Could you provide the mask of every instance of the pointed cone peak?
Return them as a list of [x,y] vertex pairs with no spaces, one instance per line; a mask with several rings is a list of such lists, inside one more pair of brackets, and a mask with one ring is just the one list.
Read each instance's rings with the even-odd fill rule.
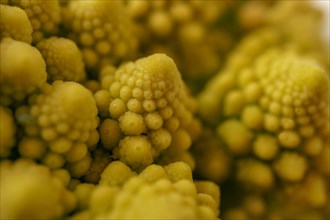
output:
[[165,54],[159,53],[157,53],[144,58],[139,59],[136,63],[138,68],[144,73],[149,75],[150,79],[150,80],[155,81],[163,79],[163,80],[168,81],[172,81],[175,83],[181,80],[180,75],[180,74],[175,63],[172,58],[169,57]]

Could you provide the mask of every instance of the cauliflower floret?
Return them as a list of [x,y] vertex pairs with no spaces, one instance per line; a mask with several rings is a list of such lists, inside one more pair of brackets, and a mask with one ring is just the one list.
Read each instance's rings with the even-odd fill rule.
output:
[[2,106],[0,106],[0,157],[8,157],[10,153],[11,148],[14,147],[15,141],[15,137],[16,127],[13,116],[10,110]]
[[[225,114],[233,114],[239,111],[243,104],[242,100],[244,99],[242,91],[237,90],[233,90],[237,82],[235,78],[239,71],[247,67],[253,63],[255,59],[267,49],[282,43],[281,36],[276,29],[269,28],[258,30],[246,36],[229,56],[224,68],[213,77],[213,79],[209,80],[205,87],[198,95],[198,102],[199,112],[204,120],[208,123],[215,125],[220,121],[221,115],[218,113],[224,111]],[[261,90],[260,85],[252,84],[251,85],[247,92],[248,99],[252,101],[259,98]],[[241,74],[240,81],[251,81],[252,75],[247,71]],[[223,106],[223,110],[221,103],[222,101],[228,103]]]
[[281,154],[274,164],[274,168],[277,175],[282,179],[289,181],[297,182],[302,180],[304,178],[307,168],[307,161],[305,157],[296,153],[292,153],[286,152]]
[[[18,121],[24,128],[26,136],[41,141],[40,145],[44,144],[46,148],[46,152],[41,154],[43,163],[55,169],[62,167],[66,164],[71,173],[75,177],[80,177],[88,170],[91,160],[89,153],[89,148],[94,146],[98,141],[98,133],[96,129],[98,123],[96,103],[91,92],[76,82],[70,82],[56,81],[51,85],[45,85],[40,93],[30,97],[30,102],[28,106],[20,107],[17,111],[16,117]],[[24,146],[24,142],[20,144],[21,154],[26,156],[30,153],[23,151],[31,149],[27,146]]]
[[[166,178],[174,182],[184,179],[192,181],[193,180],[192,175],[192,171],[188,164],[181,162],[175,162],[169,164],[165,166],[154,164],[149,165],[138,173],[139,177],[143,178],[146,182],[154,182],[162,178]],[[126,181],[132,177],[137,175],[137,172],[134,171],[122,161],[113,161],[105,168],[101,174],[100,184],[105,184],[115,186],[123,185]]]
[[[227,68],[212,80],[199,97],[201,113],[206,122],[213,117],[213,123],[219,123],[216,127],[217,134],[223,144],[218,144],[229,151],[236,169],[233,170],[235,178],[248,192],[263,191],[271,199],[274,195],[270,194],[273,189],[278,190],[280,195],[286,198],[298,197],[294,194],[287,196],[285,188],[294,184],[300,186],[304,183],[308,171],[322,172],[322,167],[321,169],[314,165],[321,157],[321,152],[327,148],[329,137],[329,112],[327,107],[329,102],[329,76],[324,67],[311,57],[307,57],[289,49],[271,49],[259,56],[254,61],[233,56],[229,61]],[[211,110],[210,115],[204,114],[204,110],[214,108],[218,112]],[[300,202],[300,208],[307,207],[305,202]],[[259,47],[249,47],[255,49],[255,55]],[[241,66],[235,66],[234,63],[241,63]],[[266,207],[272,204],[265,203]],[[278,201],[275,196],[274,201]]]
[[[264,1],[135,0],[0,0],[0,159],[0,219],[87,219],[220,219],[220,186],[205,180],[212,180],[223,186],[224,219],[269,220],[278,219],[327,219],[330,213],[329,200],[330,149],[329,140],[329,60],[325,46],[317,34],[322,16],[319,10],[313,8],[309,2],[268,0]],[[207,80],[220,69],[219,73],[205,85]],[[203,89],[196,99],[192,95]]]
[[[239,26],[241,26],[249,30],[259,26],[264,27],[272,27],[278,31],[286,41],[290,41],[290,45],[304,52],[309,52],[321,62],[329,66],[329,60],[327,55],[328,49],[325,42],[321,39],[321,35],[317,34],[322,30],[321,26],[324,15],[321,10],[314,5],[312,1],[266,1],[246,1],[246,4],[241,4],[238,15]],[[272,6],[268,8],[267,4]]]
[[189,165],[183,162],[173,162],[175,163],[171,163],[164,167],[166,173],[168,177],[172,182],[176,182],[183,179],[192,180],[192,176],[191,169]]
[[60,218],[72,211],[76,205],[76,200],[72,193],[66,190],[62,182],[53,175],[47,167],[40,165],[38,165],[31,161],[22,159],[14,162],[2,161],[0,167],[1,194],[0,213],[1,219],[53,219]]
[[142,135],[140,136],[128,136],[121,140],[118,146],[117,151],[114,151],[114,154],[119,156],[122,161],[128,164],[133,167],[143,167],[143,166],[151,164],[153,161],[153,150],[150,143],[148,141],[147,137],[146,137]]
[[[184,184],[186,188],[194,188],[193,182],[185,180],[172,184],[169,180],[161,179],[151,184],[149,184],[141,179],[137,178],[132,178],[123,186],[123,190],[119,192],[114,198],[112,210],[103,216],[109,219],[125,219],[129,218],[146,219],[155,219],[160,217],[167,219],[216,219],[217,217],[211,208],[203,204],[198,204],[196,197],[196,193],[188,193],[180,191],[181,188],[174,187],[179,184]],[[143,209],[141,209],[141,204],[143,204]]]
[[[324,69],[311,59],[301,57],[294,53],[289,51],[284,52],[282,51],[272,50],[259,58],[255,63],[255,67],[247,68],[241,71],[230,73],[225,73],[218,77],[219,81],[224,81],[231,77],[235,77],[236,81],[231,83],[231,88],[222,95],[218,96],[213,91],[212,86],[206,89],[200,98],[202,104],[207,94],[211,97],[218,97],[217,102],[222,103],[222,109],[218,109],[221,120],[217,132],[231,152],[236,155],[243,155],[252,151],[260,160],[273,160],[278,154],[280,150],[293,150],[303,148],[308,156],[313,157],[321,151],[328,136],[329,123],[325,119],[330,118],[326,106],[328,102],[329,78]],[[242,94],[239,103],[237,97],[233,93]],[[200,105],[203,110],[207,106]],[[233,116],[238,118],[232,119]]]
[[5,38],[1,40],[0,47],[1,56],[0,65],[0,84],[1,104],[7,106],[22,100],[39,88],[46,82],[47,75],[46,70],[46,64],[38,50],[27,43],[19,41],[14,40],[10,38]]
[[68,3],[67,10],[63,18],[64,22],[63,22],[68,31],[68,37],[74,40],[81,49],[86,67],[90,70],[94,70],[94,75],[98,75],[98,71],[104,64],[117,64],[123,60],[134,57],[135,52],[137,48],[137,42],[134,36],[133,24],[132,23],[126,12],[122,1],[117,0],[107,1],[94,1],[89,0],[85,1],[71,1]]
[[[252,189],[257,188],[260,190],[267,190],[274,186],[275,178],[274,179],[274,174],[272,170],[268,165],[268,164],[261,162],[257,160],[249,159],[242,159],[237,161],[236,162],[237,166],[236,177],[238,181],[242,182],[243,183],[245,187],[250,188]],[[288,170],[292,169],[292,167],[291,166]],[[292,171],[296,172],[296,169]]]
[[323,16],[322,11],[317,8],[309,1],[298,2],[294,1],[280,1],[273,6],[267,15],[266,20],[267,24],[273,25],[273,26],[282,31],[285,36],[292,39],[293,42],[302,46],[304,50],[312,50],[327,53],[326,49],[321,39],[321,35],[316,34],[321,30],[322,20]]
[[40,41],[36,46],[41,53],[43,57],[46,62],[48,77],[48,82],[52,82],[56,80],[71,81],[80,82],[86,79],[86,74],[84,69],[84,65],[81,53],[78,48],[74,42],[70,40],[65,38],[51,37],[51,38]]
[[45,38],[57,34],[59,30],[59,26],[61,19],[61,10],[60,5],[58,0],[47,1],[39,0],[23,0],[25,1],[17,0],[10,0],[7,2],[11,5],[19,7],[23,9],[26,13],[32,25],[33,31],[32,35],[33,39],[33,43],[36,43]]
[[120,161],[114,161],[107,165],[106,167],[101,174],[101,178],[99,182],[100,184],[115,185],[113,186],[125,184],[125,180],[126,181],[133,176],[134,176],[137,174],[133,171],[132,171],[130,167],[129,167],[124,163]]
[[128,0],[126,3],[129,15],[135,20],[138,25],[138,36],[141,40],[143,54],[147,55],[155,53],[164,53],[170,56],[174,59],[183,75],[184,79],[199,85],[194,85],[191,87],[200,87],[200,80],[205,80],[219,68],[222,60],[221,55],[226,49],[221,47],[222,41],[226,41],[225,47],[230,48],[232,37],[224,31],[213,31],[213,27],[226,13],[226,9],[230,10],[231,6],[227,1],[181,1],[173,0],[169,1],[163,0],[157,1],[139,0],[141,1]]
[[72,218],[74,219],[83,216],[84,218],[93,219],[103,218],[108,219],[157,219],[161,218],[172,219],[216,219],[219,213],[220,195],[219,188],[217,185],[207,181],[203,181],[194,183],[191,178],[192,174],[188,165],[181,162],[174,163],[164,167],[154,164],[147,167],[138,174],[133,171],[121,161],[114,161],[109,164],[102,174],[100,184],[95,186],[91,185],[82,184],[78,186],[76,192],[81,199],[79,201],[84,199],[84,208]]
[[150,182],[154,182],[160,179],[164,178],[168,178],[168,173],[163,166],[155,164],[152,164],[147,167],[139,173],[139,177],[143,178],[145,181]]
[[[101,140],[105,147],[113,150],[114,156],[120,159],[129,165],[138,169],[151,164],[161,153],[176,155],[186,153],[195,138],[199,135],[201,125],[193,115],[195,108],[194,100],[189,95],[173,60],[164,54],[155,54],[148,57],[139,59],[135,63],[131,62],[124,64],[120,67],[115,72],[111,71],[109,75],[105,74],[100,80],[106,79],[109,86],[109,93],[102,90],[95,94],[104,96],[98,102],[99,109],[103,112],[106,108],[104,103],[109,103],[108,108],[110,119],[105,119],[100,128]],[[171,162],[167,159],[165,164]],[[110,134],[114,139],[110,139]]]
[[15,7],[4,5],[0,5],[0,39],[7,37],[11,37],[13,39],[31,44],[32,40],[32,33],[33,31],[32,26],[28,17],[25,11],[17,7]]

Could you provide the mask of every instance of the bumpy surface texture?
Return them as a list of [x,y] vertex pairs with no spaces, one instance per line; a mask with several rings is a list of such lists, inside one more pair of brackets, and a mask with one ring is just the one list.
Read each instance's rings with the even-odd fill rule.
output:
[[42,88],[41,93],[31,97],[29,105],[21,107],[17,112],[17,119],[24,128],[26,136],[19,144],[19,151],[22,156],[31,157],[37,159],[42,159],[43,163],[52,168],[57,169],[66,165],[72,175],[78,177],[83,175],[88,170],[91,160],[88,148],[94,146],[98,141],[98,134],[96,130],[98,122],[96,105],[91,92],[78,83],[72,82],[55,81],[52,85],[46,85]]
[[[217,219],[218,212],[217,208],[220,201],[220,194],[218,186],[210,182],[206,181],[193,182],[191,170],[188,165],[182,162],[173,163],[163,167],[159,165],[154,164],[147,167],[138,174],[132,171],[124,162],[116,161],[109,164],[103,172],[99,185],[81,185],[76,188],[75,192],[82,200],[77,202],[86,205],[82,207],[82,211],[72,218],[75,219],[83,218],[94,219],[154,219],[160,217],[168,219]],[[142,210],[140,204],[144,204],[144,208]]]
[[94,75],[97,75],[97,71],[105,64],[117,64],[121,61],[132,58],[137,48],[137,42],[134,34],[134,30],[131,21],[127,15],[122,1],[117,0],[109,1],[94,1],[88,0],[86,1],[70,1],[63,15],[64,23],[67,30],[67,36],[75,41],[82,51],[83,56],[86,67],[90,70],[94,70]]
[[0,39],[7,37],[10,37],[16,40],[22,41],[30,44],[32,41],[32,30],[33,32],[32,26],[28,17],[25,11],[17,7],[15,7],[4,5],[0,5],[0,18],[1,16],[0,25]]
[[53,220],[148,219],[283,220],[327,220],[330,215],[330,191],[329,66],[329,45],[321,39],[321,23],[326,17],[312,4],[316,1],[242,0],[0,0],[0,219],[49,219]]
[[45,38],[54,35],[58,34],[59,29],[59,25],[61,21],[61,10],[60,5],[58,0],[47,1],[39,0],[23,0],[25,1],[17,0],[8,0],[7,4],[18,7],[24,10],[28,17],[31,23],[33,30],[32,36],[34,44]]
[[[120,67],[112,74],[110,73],[107,77],[109,87],[107,99],[110,120],[105,120],[101,125],[101,140],[105,147],[113,150],[115,156],[135,168],[141,168],[151,164],[155,158],[160,157],[166,162],[168,154],[186,155],[193,139],[197,136],[200,128],[197,119],[194,118],[195,104],[191,96],[188,94],[184,84],[173,60],[164,54],[156,54],[137,60],[135,63],[131,62],[125,64]],[[110,143],[107,141],[106,132],[102,132],[107,129],[111,131],[112,134],[117,133]]]
[[[329,113],[328,109],[329,101],[329,75],[324,68],[313,59],[302,56],[291,50],[271,49],[254,60],[252,64],[245,64],[245,68],[237,69],[231,68],[230,61],[226,70],[211,82],[199,96],[200,110],[203,116],[205,110],[210,111],[203,117],[207,120],[213,118],[212,123],[216,124],[217,134],[226,150],[235,158],[235,179],[248,190],[257,191],[271,191],[273,198],[283,197],[288,207],[294,207],[289,212],[293,215],[281,214],[294,218],[292,211],[296,209],[301,210],[294,203],[313,209],[328,206],[326,195],[329,189],[326,185],[327,174],[315,164],[320,160],[329,161],[329,155],[324,155],[329,149]],[[207,175],[211,178],[219,172],[204,173],[205,170],[200,172],[203,176]],[[282,200],[274,199],[274,203],[280,204]],[[215,85],[226,85],[226,87],[220,87]],[[235,211],[233,215],[239,215]]]
[[22,159],[14,162],[6,161],[1,161],[0,168],[1,195],[0,212],[1,219],[54,219],[59,218],[73,210],[75,208],[76,200],[72,193],[67,190],[61,181],[52,174],[49,169],[36,164],[31,161]]
[[26,96],[31,94],[37,89],[41,87],[46,81],[47,76],[46,69],[46,64],[38,50],[27,43],[19,41],[14,40],[10,38],[5,38],[1,40],[0,47],[1,56],[0,65],[0,81],[1,89],[0,87],[1,105],[10,105],[23,100]]
[[48,81],[52,82],[56,80],[71,81],[80,82],[86,79],[86,74],[84,69],[84,65],[81,53],[78,48],[74,41],[64,38],[51,37],[38,43],[36,46],[41,53],[45,61],[46,61],[48,77]]

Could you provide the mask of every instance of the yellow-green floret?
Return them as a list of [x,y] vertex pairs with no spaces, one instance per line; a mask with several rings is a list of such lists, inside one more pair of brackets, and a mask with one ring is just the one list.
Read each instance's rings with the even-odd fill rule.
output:
[[[314,209],[327,206],[327,200],[308,193],[302,195],[291,192],[293,185],[304,190],[309,190],[304,183],[312,173],[323,173],[322,169],[314,165],[329,147],[329,75],[325,68],[314,59],[302,56],[291,50],[277,49],[272,49],[258,57],[249,65],[237,70],[229,68],[219,74],[215,79],[219,85],[227,85],[219,88],[218,93],[215,84],[210,83],[199,97],[201,113],[204,117],[204,109],[212,109],[205,119],[215,118],[217,133],[224,147],[232,155],[235,166],[235,180],[247,189],[254,191],[271,191],[275,188],[281,196],[285,197],[286,204],[297,203],[299,207],[307,207]],[[320,185],[320,194],[326,194],[329,189]],[[318,174],[321,182],[325,182],[328,174],[322,175]],[[274,199],[273,203],[280,204],[278,200]],[[211,99],[213,105],[207,105]],[[280,197],[271,194],[272,198]]]
[[79,177],[86,173],[90,165],[91,161],[89,153],[89,148],[94,146],[98,141],[99,137],[96,128],[98,124],[97,111],[96,105],[92,93],[81,85],[75,82],[70,82],[56,81],[51,85],[46,85],[42,88],[41,92],[31,97],[29,101],[29,105],[20,107],[15,114],[18,121],[24,128],[26,135],[24,139],[19,143],[19,152],[22,157],[28,157],[36,159],[41,159],[44,164],[54,169],[60,168],[66,166],[74,177]]
[[46,64],[38,50],[27,43],[19,41],[14,40],[10,38],[5,38],[1,40],[0,47],[0,53],[1,57],[0,64],[0,86],[1,105],[10,105],[16,102],[22,101],[28,95],[29,95],[42,86],[46,81],[47,76],[46,69]]
[[[280,164],[293,156],[302,159],[293,161],[306,161],[301,153],[311,157],[318,155],[326,144],[329,130],[329,124],[326,119],[330,117],[327,109],[329,84],[329,78],[324,68],[315,61],[300,56],[291,51],[271,50],[259,58],[252,67],[243,69],[236,74],[228,72],[219,76],[219,82],[231,78],[230,88],[223,95],[219,96],[206,88],[198,100],[203,103],[204,98],[208,95],[221,105],[219,105],[217,132],[230,151],[237,156],[251,152],[260,160],[269,161],[276,159],[275,171],[282,179],[296,181],[300,181],[298,177],[292,179],[282,172],[285,167]],[[295,152],[282,155],[281,151],[293,150],[302,149]],[[301,162],[297,169],[304,169],[305,162]],[[295,174],[298,175],[298,171],[294,170]],[[200,105],[203,109],[208,107]]]
[[56,80],[71,81],[80,82],[86,79],[86,74],[84,69],[84,65],[81,53],[78,48],[76,44],[71,40],[65,38],[51,37],[51,38],[43,40],[36,45],[36,46],[41,53],[46,63],[48,76],[48,82],[52,82]]
[[77,202],[85,202],[81,212],[76,214],[72,219],[78,219],[82,217],[89,219],[170,219],[217,219],[219,214],[220,196],[219,187],[213,183],[206,181],[201,181],[193,182],[191,170],[188,165],[182,162],[171,163],[167,166],[153,165],[148,166],[138,174],[133,171],[125,164],[119,161],[114,161],[108,165],[102,174],[100,184],[95,186],[83,184],[77,186],[75,193],[82,199]]
[[329,45],[321,39],[322,23],[327,16],[309,0],[62,0],[0,0],[0,219],[9,220],[177,220],[325,220],[330,218],[330,74]]
[[11,110],[5,107],[1,106],[0,107],[0,157],[7,157],[10,155],[10,151],[13,146],[14,146],[15,142],[15,138],[16,126]]
[[323,55],[328,52],[323,48],[324,44],[323,40],[321,39],[321,35],[316,34],[321,31],[322,20],[324,16],[320,10],[313,5],[312,1],[280,1],[272,7],[267,16],[267,24],[271,25],[282,32],[286,37],[291,39],[293,43],[299,45],[305,50],[313,50],[318,53],[325,52]]
[[[151,164],[159,156],[165,159],[167,154],[176,155],[186,154],[191,144],[193,139],[197,137],[201,126],[193,115],[195,110],[195,103],[193,98],[189,95],[173,60],[164,54],[155,54],[148,57],[139,59],[135,62],[129,62],[121,66],[110,76],[108,92],[104,90],[104,98],[97,101],[99,108],[104,108],[102,102],[109,103],[108,108],[110,119],[104,120],[100,127],[101,140],[104,146],[109,149],[113,149],[114,156],[120,159],[131,166],[136,168],[140,168]],[[174,160],[179,158],[171,157]],[[107,134],[111,135],[111,139]]]
[[1,181],[0,194],[1,201],[0,206],[0,213],[1,219],[38,219],[42,220],[47,219],[57,219],[62,217],[73,210],[76,205],[76,199],[71,192],[67,191],[62,182],[45,166],[35,164],[35,163],[29,160],[20,159],[14,162],[6,161],[1,161],[0,168]]
[[231,46],[231,36],[223,30],[214,31],[216,23],[230,10],[231,4],[227,1],[196,1],[164,0],[154,1],[142,0],[138,1],[132,0],[127,0],[126,4],[129,14],[136,22],[138,26],[138,35],[141,39],[143,55],[147,55],[155,53],[165,53],[174,59],[183,75],[184,78],[191,81],[205,79],[215,72],[220,66],[222,53]]
[[60,5],[58,0],[47,1],[41,0],[8,0],[9,5],[16,6],[22,8],[26,13],[32,25],[33,31],[32,36],[34,44],[45,38],[54,35],[58,34],[59,29],[59,25],[61,21],[61,10]]
[[31,23],[25,11],[20,8],[6,5],[0,5],[0,39],[7,37],[10,37],[16,40],[25,42],[29,44],[31,44],[32,40],[32,33],[33,31]]
[[141,46],[140,50],[144,56],[155,53],[165,53],[174,59],[185,81],[192,90],[194,92],[200,91],[204,84],[222,65],[229,51],[235,46],[236,42],[250,32],[262,26],[271,25],[268,21],[269,13],[277,2],[273,0],[261,1],[245,0],[247,1],[216,1],[182,0],[159,0],[155,1],[143,0],[126,0],[127,9],[130,15],[137,24],[138,28],[137,36],[141,42]]
[[86,67],[90,70],[94,70],[94,76],[97,72],[104,64],[117,64],[123,60],[124,60],[134,57],[137,47],[137,40],[134,35],[134,29],[125,9],[122,1],[118,0],[107,1],[91,0],[85,1],[70,1],[63,18],[64,20],[64,24],[68,31],[68,37],[74,40],[82,51],[83,57]]

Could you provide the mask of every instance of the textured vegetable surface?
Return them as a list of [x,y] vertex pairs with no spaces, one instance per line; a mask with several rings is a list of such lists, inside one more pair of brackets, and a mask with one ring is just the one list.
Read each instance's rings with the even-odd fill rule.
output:
[[31,219],[53,220],[148,219],[281,220],[328,220],[330,216],[330,189],[329,56],[327,43],[322,41],[320,29],[324,15],[310,1],[196,0],[0,0],[0,219]]
[[[186,154],[194,136],[198,135],[200,127],[198,121],[192,117],[195,110],[194,100],[189,95],[173,60],[164,54],[155,54],[151,56],[137,60],[135,63],[131,62],[123,65],[114,73],[107,77],[110,84],[109,90],[103,94],[107,94],[106,101],[102,99],[99,101],[109,103],[107,108],[109,112],[110,119],[105,120],[100,126],[101,141],[106,148],[114,148],[114,156],[119,158],[123,161],[135,168],[140,168],[149,165],[158,157],[164,157],[172,152],[176,154]],[[107,130],[118,133],[115,138],[112,138],[110,143]],[[103,108],[102,103],[98,104]]]
[[[299,203],[310,208],[326,208],[328,203],[326,195],[329,189],[326,185],[327,177],[321,169],[314,164],[321,158],[325,157],[329,159],[329,155],[323,155],[329,148],[329,75],[321,65],[314,60],[300,55],[290,50],[271,49],[253,60],[253,63],[237,71],[229,67],[218,75],[199,95],[200,111],[206,120],[213,119],[212,123],[216,124],[216,133],[222,144],[235,159],[234,179],[251,191],[268,191],[274,198],[276,204],[276,193],[289,199],[284,202],[291,204]],[[223,173],[221,169],[210,171],[206,169],[198,168],[199,174],[213,179]],[[210,165],[211,161],[197,163]],[[197,155],[200,161],[204,158]],[[215,85],[226,85],[221,87]]]
[[[130,169],[125,163],[118,161],[114,161],[107,166],[101,175],[99,185],[84,184],[78,185],[74,192],[81,200],[77,202],[82,204],[80,213],[76,214],[72,219],[88,218],[91,219],[154,219],[159,217],[169,219],[215,219],[218,214],[219,198],[219,188],[214,183],[207,181],[201,181],[193,182],[191,170],[188,165],[182,162],[172,163],[164,167],[155,164],[148,166],[138,174]],[[140,208],[143,203],[143,209]]]
[[53,37],[39,42],[36,46],[41,53],[45,61],[46,61],[48,77],[48,81],[52,82],[56,80],[60,80],[80,82],[86,79],[86,74],[84,69],[84,65],[81,53],[75,43],[69,39]]
[[30,21],[32,26],[33,30],[32,34],[33,42],[36,43],[43,39],[52,35],[58,34],[59,29],[59,25],[61,21],[61,9],[58,0],[51,1],[31,0],[26,1],[16,0],[2,0],[0,4],[7,4],[18,7],[24,10]]
[[5,37],[10,37],[16,40],[19,40],[30,44],[32,41],[32,26],[29,19],[25,12],[21,9],[17,7],[13,7],[4,5],[0,5],[1,10],[0,11],[1,15],[0,37],[1,39]]
[[[14,102],[19,102],[21,101],[37,89],[41,87],[46,80],[47,76],[45,61],[43,59],[39,51],[27,43],[19,41],[14,40],[10,38],[3,38],[0,44],[1,52],[0,69],[1,79],[0,77],[1,93],[1,104],[6,106],[14,104]],[[6,61],[10,60],[10,62]]]
[[85,1],[69,1],[67,8],[64,11],[63,21],[69,37],[75,41],[81,49],[86,67],[89,69],[96,70],[93,75],[97,75],[98,71],[103,65],[116,63],[117,64],[121,61],[135,56],[134,54],[137,48],[137,41],[134,35],[134,28],[132,23],[127,14],[122,1],[118,0],[106,1],[98,1],[89,0]]

